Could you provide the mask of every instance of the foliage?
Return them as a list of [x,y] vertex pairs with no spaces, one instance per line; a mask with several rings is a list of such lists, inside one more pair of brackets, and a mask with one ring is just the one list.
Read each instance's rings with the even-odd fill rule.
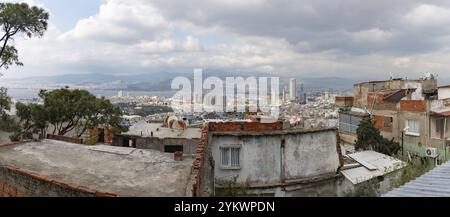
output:
[[51,91],[42,91],[38,94],[44,101],[44,105],[33,104],[27,105],[21,104],[17,104],[17,115],[20,119],[20,128],[19,132],[27,135],[30,132],[35,133],[39,132],[42,138],[46,133],[47,129],[53,130],[51,134],[65,135],[71,132],[76,132],[79,138],[88,130],[102,125],[113,128],[116,133],[126,131],[121,125],[122,119],[122,114],[120,109],[114,107],[110,102],[104,98],[97,98],[85,90],[63,88]]
[[0,52],[0,68],[8,69],[13,64],[21,66],[22,64],[19,60],[17,48],[7,43],[14,41],[14,37],[19,34],[22,34],[28,37],[34,37],[32,36],[42,37],[45,31],[47,30],[49,15],[44,9],[34,6],[30,6],[26,3],[0,3],[0,24],[3,31],[3,35],[1,35],[0,42],[2,45]]
[[218,193],[218,196],[231,197],[235,197],[244,196],[248,195],[248,190],[250,187],[250,181],[248,180],[244,183],[238,183],[238,176],[234,176],[231,180],[227,182],[225,187],[222,191]]
[[355,150],[373,150],[377,152],[392,156],[398,153],[401,148],[399,143],[398,143],[393,140],[389,140],[383,137],[380,132],[375,126],[373,121],[371,119],[367,119],[362,121],[359,126],[357,130],[357,141],[355,145]]
[[13,120],[7,113],[7,111],[10,111],[11,107],[11,98],[8,96],[6,88],[0,88],[0,130],[4,131],[8,131],[8,132],[12,131]]
[[[408,161],[408,165],[404,168],[403,169],[401,175],[397,178],[393,180],[391,180],[391,187],[396,188],[400,187],[422,175],[429,171],[430,168],[427,161],[422,158],[418,157],[415,157]],[[396,157],[401,158],[401,154]]]
[[16,114],[19,119],[18,126],[19,127],[15,127],[14,133],[11,137],[11,140],[17,140],[32,139],[34,133],[40,133],[42,139],[45,134],[45,129],[47,125],[45,119],[41,119],[42,116],[46,114],[43,111],[43,105],[35,104],[26,105],[20,102],[16,104]]
[[0,88],[0,116],[6,116],[6,111],[9,111],[11,108],[11,99],[8,95],[7,93],[7,89],[5,88]]
[[379,195],[378,189],[379,189],[380,184],[378,180],[374,179],[372,179],[372,180],[364,182],[360,184],[356,185],[354,191],[347,193],[347,196],[350,197],[378,197]]

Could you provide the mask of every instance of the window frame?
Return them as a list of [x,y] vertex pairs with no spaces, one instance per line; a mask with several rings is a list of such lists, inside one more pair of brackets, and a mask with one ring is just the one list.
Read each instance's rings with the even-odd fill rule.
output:
[[349,114],[342,114],[342,112],[339,116],[339,122],[338,124],[339,132],[351,134],[355,134],[357,133],[357,129],[361,123],[365,118],[363,117],[353,115]]
[[[444,126],[445,124],[445,118],[441,117],[440,118],[436,118],[435,121],[435,130],[434,135],[433,135],[435,139],[445,139],[443,138],[444,136],[444,131],[446,131],[446,127]],[[440,128],[438,125],[438,121],[442,121]],[[443,128],[445,129],[442,129]]]
[[[413,119],[406,119],[405,122],[405,126],[410,128],[405,132],[405,135],[419,137],[421,136],[421,132],[420,134],[421,128],[422,127],[420,121],[421,120]],[[418,129],[416,129],[415,130],[416,126],[414,126],[414,130],[416,131],[411,131],[412,128],[411,127],[410,122],[415,122],[417,125]]]
[[[238,144],[230,144],[226,145],[222,145],[219,147],[220,157],[220,169],[227,170],[240,170],[242,167],[242,145]],[[238,161],[239,165],[233,165],[232,159],[232,155],[233,153],[232,149],[236,149],[239,151],[238,156]],[[224,150],[227,149],[227,165],[224,164],[224,158],[223,160],[224,155],[223,150]]]

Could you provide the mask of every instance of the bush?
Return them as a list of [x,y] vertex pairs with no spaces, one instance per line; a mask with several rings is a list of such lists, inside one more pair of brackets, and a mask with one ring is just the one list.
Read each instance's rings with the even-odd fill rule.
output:
[[359,151],[360,150],[372,150],[386,155],[393,156],[397,154],[401,148],[400,144],[394,141],[394,139],[390,140],[383,137],[378,129],[376,128],[372,119],[362,120],[357,130],[357,141],[355,145],[355,149]]

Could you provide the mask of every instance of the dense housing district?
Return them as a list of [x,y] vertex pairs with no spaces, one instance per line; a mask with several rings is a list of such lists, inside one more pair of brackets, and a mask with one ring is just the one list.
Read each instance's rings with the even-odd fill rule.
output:
[[[450,86],[438,87],[435,78],[425,78],[417,80],[395,79],[354,84],[354,95],[338,96],[331,103],[329,93],[318,98],[332,105],[330,111],[338,113],[335,126],[321,125],[315,126],[300,124],[305,118],[291,119],[295,114],[291,108],[303,103],[295,97],[282,102],[285,109],[279,120],[271,123],[261,121],[262,113],[247,113],[240,115],[221,114],[225,119],[210,119],[174,113],[168,113],[160,118],[130,117],[124,123],[130,127],[127,132],[118,133],[103,125],[89,130],[81,137],[61,136],[49,134],[44,139],[7,142],[0,146],[0,196],[130,196],[137,197],[180,196],[185,197],[240,196],[311,197],[334,196],[341,197],[354,196],[363,189],[371,189],[376,193],[371,196],[397,195],[389,192],[395,188],[407,186],[402,174],[411,167],[411,162],[418,158],[426,168],[422,174],[434,168],[439,169],[450,158],[449,147]],[[383,137],[402,146],[399,154],[380,153],[374,148],[358,149],[358,130],[363,120],[370,120]],[[421,190],[403,190],[413,196]],[[318,103],[313,101],[304,103],[304,106]],[[419,186],[428,186],[426,181]],[[437,185],[433,181],[429,185]]]

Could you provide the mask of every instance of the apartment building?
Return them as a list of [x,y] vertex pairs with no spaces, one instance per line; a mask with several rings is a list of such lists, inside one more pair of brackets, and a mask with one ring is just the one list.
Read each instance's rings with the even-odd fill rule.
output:
[[346,97],[342,97],[336,98],[336,104],[341,107],[339,122],[339,131],[342,143],[347,147],[353,145],[356,141],[356,130],[360,122],[366,118],[372,118],[383,136],[388,139],[393,139],[403,145],[405,155],[414,156],[427,157],[431,159],[435,159],[437,163],[450,159],[450,155],[448,149],[450,133],[449,129],[450,103],[450,86],[438,87],[436,79],[405,80],[401,79],[382,81],[376,81],[366,82],[354,85],[354,94],[352,98]]

